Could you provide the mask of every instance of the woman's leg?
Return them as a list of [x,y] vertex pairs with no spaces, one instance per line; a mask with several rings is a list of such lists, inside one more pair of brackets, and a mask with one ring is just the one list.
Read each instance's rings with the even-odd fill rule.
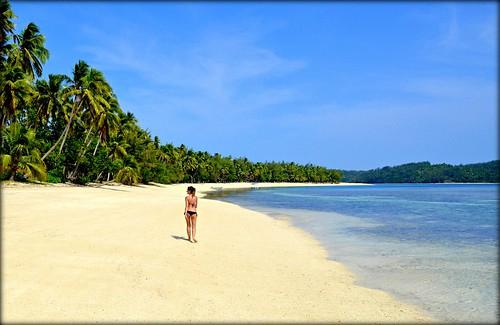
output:
[[187,228],[186,227],[187,232],[188,240],[191,241],[191,222],[190,218],[187,213],[185,216]]
[[196,238],[195,240],[196,234],[196,228],[197,214],[193,214],[191,217],[191,221],[192,237],[194,242],[197,242]]

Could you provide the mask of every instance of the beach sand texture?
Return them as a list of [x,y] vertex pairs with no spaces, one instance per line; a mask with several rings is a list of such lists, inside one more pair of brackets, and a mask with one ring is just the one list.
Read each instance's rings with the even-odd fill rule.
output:
[[[286,222],[228,203],[199,198],[198,244],[187,242],[183,213],[186,184],[173,185],[76,187],[72,186],[3,186],[2,193],[3,275],[2,322],[90,322],[219,321],[242,322],[246,321],[351,322],[427,322],[432,320],[416,307],[403,304],[384,292],[354,285],[355,278],[343,265],[327,259],[327,253],[316,240],[301,230],[290,226]],[[242,184],[210,184],[196,185],[198,192],[216,187],[239,188],[254,185]]]

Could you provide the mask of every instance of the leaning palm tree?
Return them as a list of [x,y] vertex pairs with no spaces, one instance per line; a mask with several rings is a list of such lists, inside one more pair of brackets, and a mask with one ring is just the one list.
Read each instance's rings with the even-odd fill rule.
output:
[[49,52],[45,47],[45,37],[40,32],[38,26],[33,23],[29,23],[27,27],[18,35],[14,35],[14,41],[16,45],[13,49],[13,56],[14,64],[19,65],[27,74],[32,80],[35,76],[39,77],[42,75],[43,65],[47,60],[49,56]]
[[73,78],[70,83],[66,96],[71,97],[73,105],[68,121],[60,137],[48,151],[43,155],[42,159],[45,159],[59,144],[59,153],[61,153],[73,122],[78,115],[89,114],[92,118],[96,118],[105,109],[109,109],[110,105],[107,99],[111,97],[112,89],[105,79],[103,73],[90,67],[83,61],[79,61],[75,66],[73,72]]
[[75,167],[68,177],[70,180],[75,176],[82,159],[86,152],[88,147],[92,140],[92,137],[87,143],[87,139],[94,127],[96,127],[98,138],[93,154],[95,157],[98,147],[101,143],[105,145],[109,140],[111,133],[115,133],[118,129],[119,123],[118,111],[120,110],[117,99],[114,95],[112,98],[107,99],[109,106],[104,106],[97,116],[95,116],[93,111],[88,110],[84,116],[88,116],[86,125],[83,125],[88,129],[86,138],[74,165]]
[[96,119],[96,125],[98,132],[98,141],[93,152],[93,156],[95,156],[98,147],[100,143],[106,144],[110,137],[110,134],[116,132],[119,126],[120,120],[118,114],[119,106],[118,101],[115,95],[106,100],[109,104],[109,107],[105,107],[99,114]]
[[47,179],[46,167],[41,159],[39,150],[37,149],[38,145],[35,135],[35,131],[31,129],[25,129],[19,122],[14,122],[2,131],[3,152],[0,158],[0,171],[2,175],[9,174],[12,181],[17,174],[21,174],[30,179],[36,179],[44,181]]
[[[80,110],[83,112],[87,111],[92,117],[97,118],[101,114],[103,110],[111,108],[107,100],[112,92],[111,88],[100,71],[92,68],[88,69],[86,74],[80,76],[81,71],[75,67],[75,78],[72,89],[67,93],[71,96],[74,96],[74,106],[69,119],[67,126],[63,135],[62,142],[59,151],[61,153],[67,136],[70,130],[71,124],[73,120]],[[81,61],[76,65],[85,64],[85,62]]]

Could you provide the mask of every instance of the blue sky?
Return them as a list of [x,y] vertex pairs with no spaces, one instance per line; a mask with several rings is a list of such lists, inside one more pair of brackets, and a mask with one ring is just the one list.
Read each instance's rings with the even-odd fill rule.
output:
[[124,110],[133,112],[142,127],[159,136],[162,143],[185,144],[191,148],[235,157],[244,156],[253,161],[292,161],[345,169],[366,169],[417,161],[459,164],[497,159],[496,21],[497,3],[364,3],[360,2],[304,3],[237,3],[87,2],[79,3],[13,2],[18,30],[29,22],[35,22],[46,37],[51,58],[45,67],[46,73],[69,73],[80,58],[104,72],[117,94]]

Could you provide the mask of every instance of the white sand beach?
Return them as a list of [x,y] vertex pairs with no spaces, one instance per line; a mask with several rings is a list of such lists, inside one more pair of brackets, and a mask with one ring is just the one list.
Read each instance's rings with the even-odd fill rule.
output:
[[2,185],[3,285],[2,322],[128,322],[217,321],[240,322],[248,321],[347,322],[428,322],[433,320],[416,307],[399,302],[387,293],[358,286],[352,273],[341,264],[327,259],[327,253],[313,237],[285,222],[229,203],[203,199],[203,192],[216,189],[280,186],[303,186],[308,184],[194,184],[199,193],[198,244],[187,242],[183,213],[186,184],[137,186],[107,185],[93,187],[54,185]]

